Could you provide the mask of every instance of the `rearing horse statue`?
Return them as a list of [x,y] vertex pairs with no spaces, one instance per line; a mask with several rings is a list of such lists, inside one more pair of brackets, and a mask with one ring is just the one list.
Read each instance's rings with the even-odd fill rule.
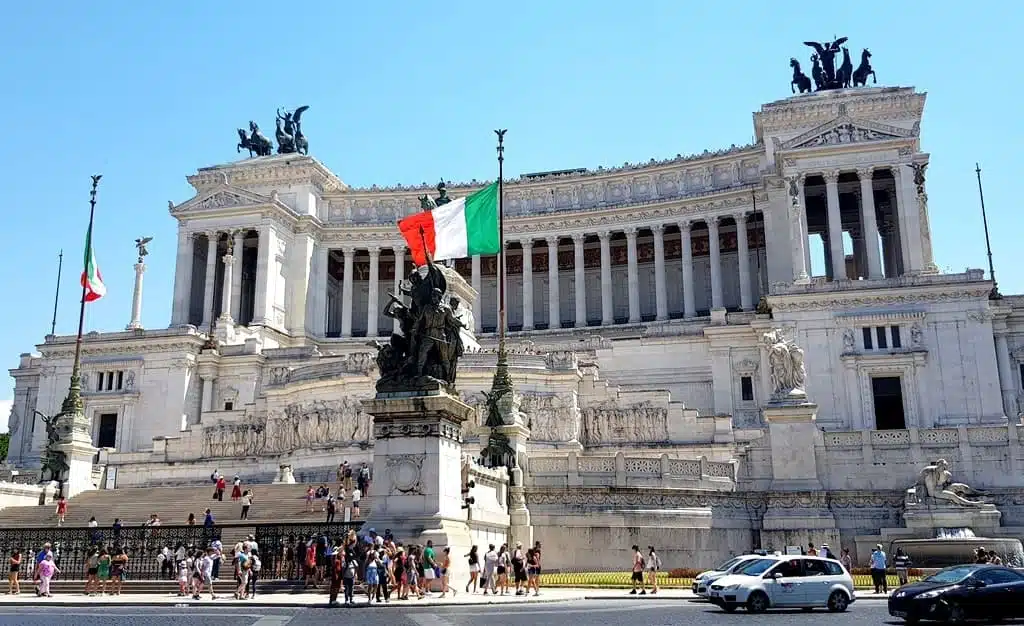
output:
[[793,69],[793,76],[791,82],[791,89],[792,93],[796,93],[798,88],[800,94],[811,91],[811,81],[801,70],[800,65],[796,58],[791,58],[790,65]]
[[862,52],[861,61],[859,65],[852,75],[852,82],[854,86],[865,86],[868,75],[872,75],[873,84],[877,84],[877,78],[869,60],[872,56],[869,50],[865,48]]

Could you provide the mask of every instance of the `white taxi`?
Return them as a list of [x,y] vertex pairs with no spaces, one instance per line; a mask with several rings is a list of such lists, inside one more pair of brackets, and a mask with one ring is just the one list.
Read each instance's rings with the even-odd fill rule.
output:
[[753,554],[734,557],[720,564],[713,569],[708,571],[702,572],[693,579],[692,588],[693,593],[699,597],[706,597],[709,588],[712,583],[722,577],[732,573],[745,562],[753,559],[760,558],[759,555]]
[[785,555],[762,557],[746,561],[731,574],[714,581],[708,590],[708,599],[728,613],[743,606],[749,613],[761,613],[770,608],[800,608],[809,609],[821,607],[834,612],[844,611],[855,599],[853,580],[838,561],[817,557]]

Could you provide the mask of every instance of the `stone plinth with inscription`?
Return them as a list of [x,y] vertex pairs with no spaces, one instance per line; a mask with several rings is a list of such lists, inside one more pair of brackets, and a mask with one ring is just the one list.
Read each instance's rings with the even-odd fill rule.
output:
[[[468,553],[472,540],[461,494],[462,452],[462,424],[473,416],[474,408],[440,391],[429,395],[411,393],[380,394],[374,399],[363,401],[363,410],[373,416],[374,449],[373,462],[375,477],[373,490],[374,506],[365,528],[390,529],[405,542],[423,545],[431,539],[438,554],[445,547],[450,547],[454,556]],[[452,558],[452,566],[457,574],[466,567],[464,558]]]

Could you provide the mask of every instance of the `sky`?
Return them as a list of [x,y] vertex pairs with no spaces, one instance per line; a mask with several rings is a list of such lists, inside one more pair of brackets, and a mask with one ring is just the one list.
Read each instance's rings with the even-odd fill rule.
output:
[[[177,227],[166,206],[192,197],[185,177],[198,168],[238,159],[236,130],[254,119],[272,136],[275,109],[310,105],[302,124],[313,154],[353,187],[494,178],[494,128],[506,128],[506,174],[639,162],[748,143],[753,137],[752,113],[761,105],[790,95],[790,57],[808,58],[803,42],[847,35],[852,54],[869,47],[880,86],[915,86],[928,94],[922,130],[922,149],[931,154],[927,186],[936,262],[945,272],[987,266],[974,163],[981,163],[997,278],[1003,293],[1024,293],[1024,269],[1016,265],[1014,252],[1024,225],[1014,193],[1024,135],[1020,109],[1020,61],[1009,54],[1024,28],[1024,5],[1013,2],[928,2],[872,2],[790,5],[739,0],[733,2],[526,0],[510,3],[393,1],[272,3],[263,1],[82,2],[42,0],[9,5],[0,24],[1,119],[6,121],[0,159],[5,180],[0,235],[9,303],[0,309],[0,354],[9,369],[50,332],[59,250],[65,253],[56,326],[57,334],[75,333],[90,174],[102,173],[93,241],[109,295],[87,307],[87,330],[121,331],[130,319],[136,237],[153,236],[145,277],[142,324],[154,329],[169,325]],[[13,378],[0,382],[0,410],[12,398]]]

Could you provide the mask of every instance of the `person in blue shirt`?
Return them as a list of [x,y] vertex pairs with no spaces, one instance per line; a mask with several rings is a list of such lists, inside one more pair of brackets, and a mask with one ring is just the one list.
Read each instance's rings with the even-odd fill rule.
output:
[[870,557],[870,568],[876,595],[877,593],[888,593],[886,576],[887,558],[881,544],[877,544]]

